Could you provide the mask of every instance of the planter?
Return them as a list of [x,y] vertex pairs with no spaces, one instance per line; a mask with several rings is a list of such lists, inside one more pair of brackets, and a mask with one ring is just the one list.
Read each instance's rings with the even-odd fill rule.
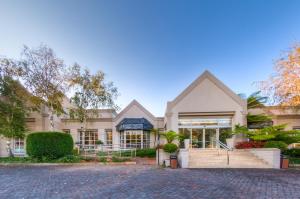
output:
[[190,147],[190,139],[184,139],[184,148],[187,149]]
[[[171,154],[170,153],[166,153],[163,149],[158,149],[156,152],[156,162],[160,165],[168,164],[168,166],[170,161],[169,160]],[[164,163],[166,162],[166,159],[168,163]]]
[[283,156],[281,158],[281,168],[284,169],[288,169],[289,167],[289,159],[287,157]]
[[177,156],[175,155],[170,155],[170,165],[172,169],[176,169],[178,166]]
[[234,148],[234,139],[232,138],[228,138],[227,140],[226,138],[226,143],[229,148]]

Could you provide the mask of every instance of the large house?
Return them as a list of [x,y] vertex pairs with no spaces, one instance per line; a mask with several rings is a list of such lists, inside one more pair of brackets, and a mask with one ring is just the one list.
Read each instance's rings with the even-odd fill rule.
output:
[[[300,112],[289,108],[268,107],[252,110],[247,110],[247,105],[246,100],[242,99],[213,75],[209,72],[205,71],[181,93],[173,100],[167,103],[166,111],[164,117],[156,117],[147,110],[138,102],[134,100],[125,108],[119,113],[112,109],[100,109],[97,118],[87,120],[87,130],[83,132],[83,124],[77,120],[71,119],[66,115],[54,117],[54,130],[62,131],[71,134],[75,143],[82,148],[94,148],[96,140],[102,140],[105,145],[109,145],[113,148],[124,147],[147,148],[154,147],[154,135],[150,132],[153,128],[167,131],[172,130],[179,133],[183,133],[191,135],[190,143],[198,143],[191,147],[208,148],[212,148],[216,147],[215,142],[226,129],[232,129],[236,124],[247,125],[246,116],[248,112],[255,113],[264,113],[270,115],[273,119],[273,124],[287,124],[287,129],[300,129]],[[50,116],[46,107],[40,112],[33,112],[27,120],[28,128],[32,131],[48,131],[51,129],[50,124]],[[8,156],[7,144],[11,144],[12,152],[19,155],[25,154],[25,146],[26,140],[18,139],[8,140],[4,138],[0,138],[0,156]],[[64,103],[66,107],[71,106],[67,100]]]

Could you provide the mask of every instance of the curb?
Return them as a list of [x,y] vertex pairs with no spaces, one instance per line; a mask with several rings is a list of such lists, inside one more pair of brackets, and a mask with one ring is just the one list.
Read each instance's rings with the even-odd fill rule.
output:
[[93,162],[89,163],[0,163],[0,166],[104,166],[125,165],[136,165],[136,162],[110,162],[106,163],[100,162]]

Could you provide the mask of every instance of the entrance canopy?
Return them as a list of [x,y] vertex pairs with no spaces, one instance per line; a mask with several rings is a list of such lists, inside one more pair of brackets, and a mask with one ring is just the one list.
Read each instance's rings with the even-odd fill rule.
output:
[[154,128],[153,127],[153,126],[147,119],[143,118],[124,118],[116,127],[117,131],[132,130],[144,130],[148,131]]

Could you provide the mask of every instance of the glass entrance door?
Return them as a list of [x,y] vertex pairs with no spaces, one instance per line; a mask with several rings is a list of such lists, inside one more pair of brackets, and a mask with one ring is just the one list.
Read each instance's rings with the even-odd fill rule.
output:
[[208,129],[202,128],[197,128],[193,129],[190,129],[191,137],[191,144],[192,148],[215,148],[217,147],[216,142],[219,138],[219,129],[215,128],[206,128]]
[[192,134],[191,139],[192,137],[191,141],[192,139],[192,148],[204,148],[204,143],[203,145],[204,141],[203,143],[204,139],[204,129],[192,129]]
[[205,129],[205,148],[216,148],[217,131],[217,130],[218,129]]

